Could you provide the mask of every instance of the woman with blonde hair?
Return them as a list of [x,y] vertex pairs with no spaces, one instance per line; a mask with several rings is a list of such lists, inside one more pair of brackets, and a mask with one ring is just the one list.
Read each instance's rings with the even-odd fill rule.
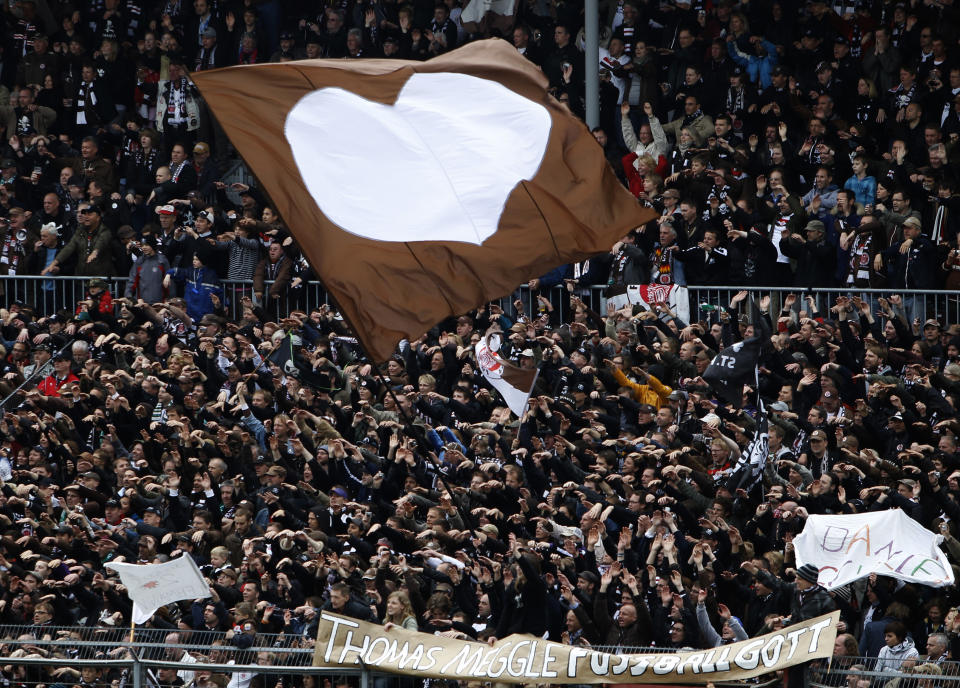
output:
[[780,552],[771,550],[764,553],[763,557],[768,563],[770,572],[778,576],[782,573],[784,561],[784,555]]
[[751,36],[749,23],[745,15],[740,12],[734,12],[730,14],[729,27],[729,33],[737,43],[737,47],[742,53],[752,54],[754,51],[753,46],[750,41]]
[[850,109],[846,114],[847,122],[856,122],[871,127],[883,122],[877,118],[882,109],[878,96],[878,90],[876,85],[870,78],[862,77],[858,81],[856,87],[856,95],[850,104]]
[[395,626],[401,627],[407,630],[418,631],[418,623],[409,598],[406,592],[400,591],[395,591],[388,596],[383,622],[387,630]]

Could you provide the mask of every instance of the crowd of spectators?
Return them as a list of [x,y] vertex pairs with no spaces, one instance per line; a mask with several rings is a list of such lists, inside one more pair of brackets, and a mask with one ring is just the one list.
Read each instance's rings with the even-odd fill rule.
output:
[[[840,609],[839,663],[817,678],[841,686],[851,666],[941,674],[960,643],[959,595],[875,575],[829,593],[816,585],[817,567],[797,567],[791,542],[808,516],[899,508],[943,537],[952,562],[960,565],[960,324],[933,317],[918,322],[911,290],[956,284],[956,180],[950,170],[960,130],[960,65],[954,61],[959,23],[953,2],[607,2],[602,4],[601,126],[593,133],[633,194],[662,215],[587,263],[563,267],[530,283],[541,295],[535,312],[489,305],[405,342],[382,367],[367,360],[339,314],[305,299],[311,273],[287,227],[256,187],[222,181],[234,152],[187,75],[197,69],[308,57],[430,57],[476,37],[462,29],[456,0],[440,3],[260,1],[20,0],[4,4],[0,104],[0,261],[9,276],[39,275],[36,298],[0,309],[0,393],[7,399],[0,425],[0,622],[31,638],[74,638],[60,626],[126,628],[132,605],[106,561],[152,563],[191,555],[210,580],[210,598],[165,606],[148,623],[171,646],[215,638],[203,652],[170,651],[182,661],[248,661],[260,642],[310,648],[321,608],[404,628],[483,640],[521,631],[572,644],[609,647],[715,647]],[[583,113],[582,2],[520,0],[517,27],[504,37],[544,70],[554,94]],[[664,303],[649,311],[612,305],[628,284],[848,287],[851,293],[827,304],[810,297],[738,293],[722,307],[683,323]],[[758,387],[745,389],[743,410],[720,402],[701,376],[716,353],[755,333],[747,312],[756,309],[774,332],[761,355]],[[94,686],[122,680],[111,669],[69,667],[73,652],[47,646],[21,646],[1,669],[7,683]],[[514,417],[478,372],[472,346],[492,325],[503,330],[503,357],[540,372],[527,412]],[[758,394],[770,409],[770,447],[762,490],[730,492],[726,482],[755,428]],[[245,688],[268,679],[240,672],[215,676],[187,669],[158,671],[157,685]],[[598,314],[581,301],[581,287],[607,283],[611,305]],[[66,298],[55,276],[88,276],[82,299]],[[16,652],[63,658],[48,669],[15,664]],[[860,290],[883,285],[904,293],[867,299]],[[224,280],[254,280],[253,297],[238,291]],[[263,665],[283,662],[265,649],[252,657]],[[291,341],[292,367],[275,357]],[[102,278],[128,276],[123,292]]]

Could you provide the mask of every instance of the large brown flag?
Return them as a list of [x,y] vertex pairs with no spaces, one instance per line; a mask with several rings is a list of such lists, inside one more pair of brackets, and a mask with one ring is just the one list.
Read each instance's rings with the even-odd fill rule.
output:
[[547,93],[545,76],[508,43],[495,39],[476,42],[426,62],[386,60],[316,60],[245,66],[195,73],[192,77],[235,146],[261,183],[367,351],[377,360],[387,360],[400,338],[415,339],[440,321],[512,292],[521,283],[555,267],[608,249],[621,235],[653,218],[617,181],[602,152],[585,126]]

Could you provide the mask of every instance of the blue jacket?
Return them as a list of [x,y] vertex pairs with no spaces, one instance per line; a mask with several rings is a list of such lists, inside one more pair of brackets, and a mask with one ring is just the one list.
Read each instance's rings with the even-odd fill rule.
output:
[[205,266],[200,268],[176,268],[170,271],[174,278],[183,284],[183,296],[186,303],[187,312],[191,319],[197,321],[205,315],[214,312],[214,307],[211,298],[211,294],[215,294],[223,301],[223,290],[216,272],[211,268]]
[[854,175],[847,180],[844,185],[844,189],[854,192],[856,197],[856,202],[865,206],[874,204],[876,195],[877,185],[876,179],[872,176],[867,176],[861,180]]
[[772,84],[771,73],[778,61],[776,46],[769,41],[763,40],[762,42],[766,50],[766,56],[749,55],[740,51],[736,46],[736,42],[728,42],[727,45],[731,52],[731,58],[746,69],[751,82],[759,84],[762,90],[768,87]]

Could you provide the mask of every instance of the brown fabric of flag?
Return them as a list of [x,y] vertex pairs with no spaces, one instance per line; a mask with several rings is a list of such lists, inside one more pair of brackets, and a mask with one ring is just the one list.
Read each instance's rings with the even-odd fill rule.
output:
[[[485,11],[480,21],[471,21],[464,19],[465,14],[461,14],[461,22],[465,31],[472,34],[488,35],[494,30],[499,31],[501,35],[508,36],[516,24],[519,0],[500,0],[500,2],[491,3],[491,8]],[[471,0],[464,6],[463,12],[467,13],[473,3],[486,4],[481,0]]]
[[[416,339],[440,321],[512,292],[519,284],[559,266],[609,249],[624,234],[654,218],[655,212],[642,208],[617,180],[602,151],[585,126],[547,93],[544,74],[502,39],[478,41],[426,62],[387,60],[316,60],[244,66],[195,73],[190,75],[240,154],[260,181],[308,259],[370,355],[380,361],[388,359],[400,338]],[[376,241],[346,232],[324,215],[305,185],[283,131],[287,115],[300,99],[319,89],[335,86],[377,103],[392,105],[411,74],[455,72],[494,81],[547,109],[551,122],[550,138],[540,168],[531,180],[518,183],[508,198],[495,233],[480,245],[442,241]],[[330,183],[363,184],[369,180],[339,180]],[[317,141],[316,156],[324,155],[324,141]]]

